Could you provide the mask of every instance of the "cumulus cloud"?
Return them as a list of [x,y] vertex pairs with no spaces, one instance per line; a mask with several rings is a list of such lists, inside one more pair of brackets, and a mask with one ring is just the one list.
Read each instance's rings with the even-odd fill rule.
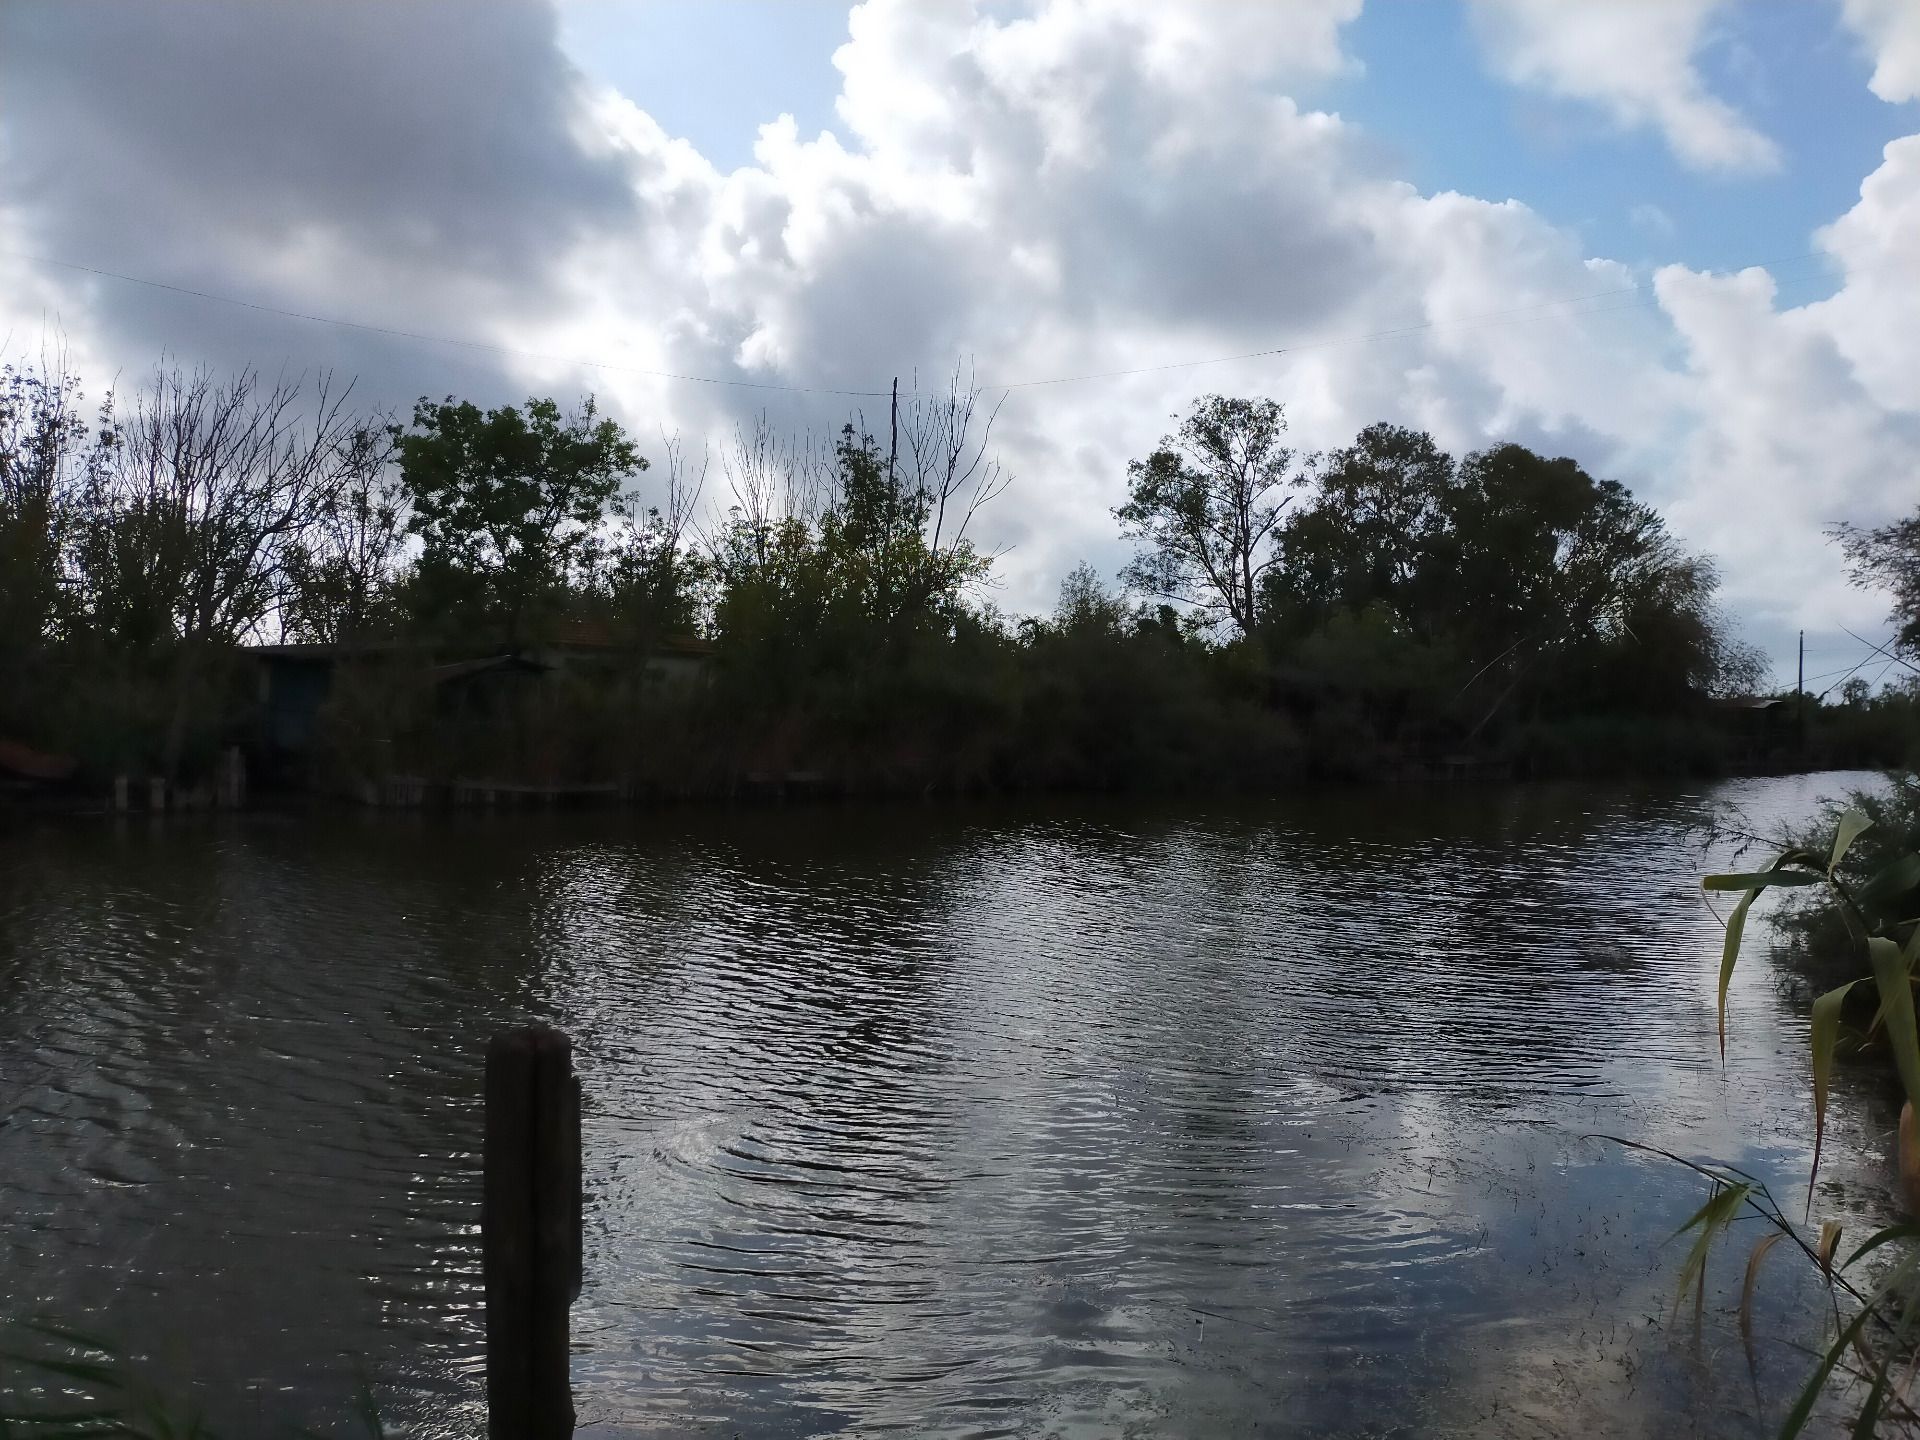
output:
[[[470,334],[474,315],[510,321],[551,303],[555,264],[577,232],[637,221],[627,156],[580,143],[577,76],[557,48],[555,16],[541,3],[490,3],[481,10],[454,0],[240,7],[204,0],[113,10],[27,0],[0,13],[0,191],[14,228],[52,258],[301,309]],[[285,321],[92,278],[78,283],[88,323],[114,333],[131,349],[157,346],[273,361],[289,350]],[[300,345],[333,360],[374,359],[366,342],[308,331]]]
[[1891,103],[1920,99],[1920,7],[1907,0],[1841,0],[1844,19],[1866,45],[1876,65],[1869,83],[1875,95]]
[[[684,366],[746,377],[858,388],[975,355],[985,382],[1146,369],[1089,384],[1014,389],[998,431],[1020,476],[1017,498],[990,519],[990,541],[1006,545],[1011,600],[1033,606],[1076,559],[1118,562],[1110,515],[1128,459],[1145,451],[1199,389],[1268,391],[1285,397],[1304,446],[1336,445],[1382,414],[1417,420],[1461,449],[1509,434],[1578,449],[1599,465],[1629,456],[1661,434],[1673,402],[1658,382],[1618,384],[1620,352],[1653,355],[1663,340],[1646,309],[1621,310],[1634,285],[1622,266],[1586,259],[1573,238],[1521,205],[1419,191],[1381,172],[1351,125],[1296,103],[1279,85],[1347,68],[1336,37],[1352,6],[1243,7],[1236,31],[1202,45],[1171,7],[1058,4],[1007,19],[964,5],[873,3],[854,10],[849,43],[837,53],[847,134],[803,138],[787,120],[764,128],[752,168],[688,180],[707,197],[697,233],[675,243],[695,258],[701,301],[675,319],[661,315],[654,267],[627,263],[617,243],[584,262],[604,303],[596,319],[542,345],[586,347],[650,327],[614,317],[643,313],[678,329]],[[670,142],[635,113],[624,133],[648,167]],[[1163,368],[1170,360],[1280,347],[1289,353],[1219,366]]]
[[1913,340],[1920,317],[1920,135],[1889,144],[1880,167],[1863,183],[1859,202],[1818,237],[1840,269],[1842,283],[1831,298],[1783,310],[1776,307],[1774,280],[1760,268],[1718,277],[1669,266],[1655,278],[1659,300],[1688,351],[1682,386],[1692,423],[1682,453],[1684,479],[1671,507],[1675,522],[1726,559],[1733,602],[1764,621],[1861,628],[1876,624],[1885,602],[1846,587],[1820,534],[1834,522],[1881,523],[1920,504],[1920,385]]
[[1496,69],[1509,81],[1598,106],[1622,127],[1655,129],[1682,163],[1701,170],[1762,171],[1777,168],[1781,159],[1774,143],[1744,120],[1732,106],[1710,92],[1695,62],[1714,14],[1727,0],[1610,0],[1603,4],[1570,4],[1563,0],[1472,0],[1476,27]]
[[[1341,40],[1358,0],[1194,10],[1145,0],[1045,0],[1020,8],[958,0],[870,0],[850,13],[835,131],[808,136],[784,116],[763,125],[751,165],[723,173],[629,97],[589,82],[558,51],[552,12],[531,0],[478,7],[171,7],[99,36],[65,6],[9,5],[0,17],[0,248],[80,259],[269,304],[511,347],[508,354],[314,326],[0,258],[15,331],[58,312],[86,354],[136,366],[165,346],[190,359],[338,364],[384,400],[459,391],[489,401],[590,387],[645,438],[663,428],[716,439],[763,408],[777,425],[825,432],[860,408],[877,428],[886,402],[841,394],[936,376],[972,356],[982,382],[1009,386],[995,432],[1017,485],[988,515],[980,539],[1006,551],[1004,604],[1038,609],[1077,560],[1116,570],[1123,555],[1111,516],[1126,471],[1202,390],[1276,395],[1304,448],[1338,445],[1377,418],[1423,426],[1456,452],[1508,437],[1575,458],[1666,505],[1686,539],[1724,551],[1737,600],[1764,607],[1776,634],[1793,612],[1857,616],[1816,527],[1836,517],[1871,519],[1920,497],[1871,482],[1911,464],[1920,137],[1892,146],[1855,207],[1820,236],[1845,283],[1820,305],[1778,310],[1767,277],[1662,272],[1655,306],[1629,270],[1521,203],[1417,190],[1387,169],[1366,135],[1306,97],[1355,67]],[[1636,5],[1593,7],[1596,46],[1607,74],[1623,52],[1716,115],[1691,67],[1711,6],[1674,4],[1652,20]],[[1747,132],[1728,111],[1686,143],[1736,157]],[[1636,113],[1670,131],[1694,110],[1648,99]],[[1015,382],[1090,374],[1100,381],[1024,386]]]

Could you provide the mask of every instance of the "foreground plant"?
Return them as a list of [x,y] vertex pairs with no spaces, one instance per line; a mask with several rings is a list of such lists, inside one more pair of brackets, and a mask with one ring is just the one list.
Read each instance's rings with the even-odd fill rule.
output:
[[[1787,848],[1765,870],[1705,876],[1705,890],[1740,894],[1727,922],[1716,997],[1719,1039],[1724,1058],[1728,991],[1753,903],[1769,888],[1823,887],[1843,923],[1862,972],[1817,997],[1811,1007],[1810,1042],[1814,1095],[1814,1142],[1806,1217],[1798,1224],[1785,1213],[1762,1182],[1738,1167],[1681,1161],[1712,1182],[1710,1197],[1679,1231],[1694,1237],[1679,1280],[1702,1303],[1706,1265],[1713,1243],[1743,1216],[1760,1218],[1767,1230],[1748,1255],[1740,1306],[1741,1331],[1750,1344],[1753,1296],[1765,1257],[1784,1240],[1817,1270],[1831,1302],[1833,1336],[1782,1424],[1782,1439],[1801,1433],[1823,1395],[1865,1388],[1852,1434],[1920,1433],[1920,1406],[1911,1393],[1920,1364],[1920,1224],[1905,1222],[1881,1228],[1844,1253],[1838,1221],[1811,1225],[1812,1186],[1822,1153],[1833,1063],[1850,1005],[1861,1010],[1870,991],[1877,1004],[1857,1042],[1885,1045],[1899,1074],[1906,1097],[1898,1133],[1902,1195],[1909,1211],[1920,1215],[1920,1137],[1916,1136],[1915,1101],[1920,1098],[1920,1032],[1914,1001],[1915,970],[1920,964],[1920,853],[1906,850],[1857,883],[1844,878],[1842,866],[1854,844],[1875,822],[1862,809],[1840,814],[1830,845]],[[1621,1145],[1667,1153],[1621,1139]]]

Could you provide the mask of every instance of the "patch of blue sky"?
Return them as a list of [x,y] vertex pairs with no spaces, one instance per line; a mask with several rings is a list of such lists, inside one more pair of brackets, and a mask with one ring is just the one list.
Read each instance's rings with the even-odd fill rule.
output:
[[1514,198],[1579,235],[1588,252],[1645,268],[1675,262],[1718,271],[1765,263],[1779,279],[1781,304],[1799,304],[1831,292],[1834,276],[1814,250],[1813,232],[1851,207],[1887,142],[1920,128],[1920,105],[1889,106],[1866,89],[1870,67],[1853,36],[1840,27],[1837,5],[1755,3],[1727,11],[1696,59],[1708,87],[1780,148],[1782,166],[1762,174],[1701,172],[1682,165],[1653,128],[1624,129],[1598,106],[1510,85],[1489,73],[1463,4],[1376,0],[1346,32],[1347,47],[1365,68],[1320,97],[1387,149],[1397,171],[1424,191],[1454,190],[1491,199]]
[[722,172],[751,164],[759,128],[784,113],[792,115],[804,139],[836,126],[834,104],[841,78],[832,63],[833,52],[848,38],[848,5],[842,0],[561,0],[560,39],[567,54],[589,77],[611,85],[653,117],[668,133],[686,139]]

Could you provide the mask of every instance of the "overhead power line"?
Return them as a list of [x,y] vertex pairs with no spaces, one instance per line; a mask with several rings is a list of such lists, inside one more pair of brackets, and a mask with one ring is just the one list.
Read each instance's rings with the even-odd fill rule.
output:
[[1916,669],[1893,651],[1899,640],[1898,634],[1890,636],[1884,641],[1877,644],[1842,626],[1844,632],[1861,643],[1873,646],[1868,654],[1855,665],[1843,672],[1827,672],[1842,674],[1842,679],[1834,681],[1814,697],[1817,702],[1824,699],[1825,695],[1838,688],[1859,671],[1884,654],[1889,659],[1873,683],[1877,685],[1894,663],[1910,670]]
[[[792,384],[693,374],[553,353],[295,310],[108,269],[23,251],[0,249],[1,255],[275,316],[385,336],[562,364],[712,386],[787,393],[882,399],[895,393],[889,389],[860,389]],[[1251,351],[1148,365],[982,385],[982,391],[1008,391],[1156,373],[1276,357],[1301,351],[1367,343],[1468,326],[1530,320],[1596,300],[1635,297],[1626,303],[1592,308],[1583,314],[1602,314],[1639,308],[1645,302],[1643,285],[1636,283],[1521,306]],[[1808,251],[1739,267],[1774,267],[1822,257],[1822,252]],[[1815,278],[1802,275],[1785,283]]]
[[[1893,661],[1920,677],[1920,668],[1913,665],[1899,655],[1897,648],[1900,642],[1900,634],[1889,635],[1887,640],[1874,646],[1874,653],[1889,652]],[[1845,633],[1864,644],[1875,643],[1858,635],[1846,627],[1842,627]]]

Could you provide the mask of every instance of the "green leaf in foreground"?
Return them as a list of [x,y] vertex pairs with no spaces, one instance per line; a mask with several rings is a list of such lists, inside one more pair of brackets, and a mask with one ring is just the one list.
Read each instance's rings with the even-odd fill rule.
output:
[[1882,1359],[1876,1370],[1870,1392],[1852,1431],[1853,1440],[1873,1440],[1886,1398],[1889,1368],[1891,1361],[1891,1356]]
[[1717,892],[1746,891],[1756,892],[1770,886],[1792,887],[1824,884],[1825,877],[1817,873],[1800,870],[1770,869],[1756,872],[1741,872],[1706,875],[1701,882],[1704,889]]
[[[1882,1314],[1881,1308],[1889,1298],[1910,1281],[1920,1263],[1920,1251],[1910,1250],[1899,1259],[1840,1332],[1805,1385],[1783,1424],[1780,1434],[1781,1440],[1791,1440],[1803,1430],[1822,1391],[1844,1353],[1849,1349],[1863,1347],[1862,1335],[1869,1319]],[[1855,1258],[1884,1239],[1898,1238],[1896,1233],[1906,1227],[1891,1227],[1855,1252]]]
[[[1885,1244],[1906,1240],[1920,1240],[1920,1225],[1912,1222],[1902,1222],[1879,1230],[1862,1242],[1841,1265],[1842,1270],[1850,1267],[1865,1255]],[[1834,1222],[1826,1222],[1834,1227],[1836,1237],[1840,1227]]]
[[1816,872],[1783,869],[1788,863],[1805,864],[1809,858],[1805,851],[1787,850],[1768,869],[1760,872],[1708,875],[1701,882],[1708,891],[1745,891],[1728,918],[1718,985],[1717,1014],[1721,1059],[1725,1059],[1725,1023],[1727,994],[1743,936],[1746,917],[1755,898],[1770,885],[1793,886],[1822,883],[1826,877]]
[[1906,958],[1895,941],[1874,935],[1867,940],[1869,957],[1880,995],[1889,1043],[1909,1101],[1920,1100],[1920,1042]]
[[1680,1271],[1677,1293],[1684,1294],[1690,1285],[1695,1287],[1697,1299],[1704,1293],[1705,1269],[1712,1243],[1737,1217],[1753,1188],[1749,1182],[1727,1184],[1717,1189],[1691,1218],[1676,1232],[1676,1236],[1694,1230],[1697,1234]]
[[1752,1336],[1752,1307],[1761,1265],[1767,1255],[1775,1245],[1785,1238],[1784,1232],[1775,1230],[1763,1235],[1756,1243],[1750,1254],[1743,1282],[1739,1311],[1739,1322],[1743,1339],[1750,1347]]
[[1821,1362],[1809,1379],[1786,1418],[1780,1432],[1780,1440],[1792,1440],[1801,1433],[1823,1388],[1841,1356],[1860,1334],[1873,1310],[1863,1306],[1853,1317],[1824,1355]]
[[1873,824],[1871,818],[1859,809],[1849,809],[1840,817],[1827,870],[1829,877],[1836,870],[1854,841]]
[[1811,1014],[1810,1036],[1816,1127],[1808,1197],[1809,1214],[1812,1201],[1812,1184],[1817,1175],[1822,1151],[1830,1085],[1830,1076],[1844,1001],[1850,990],[1861,981],[1856,979],[1823,994],[1814,1001]]
[[1752,889],[1746,892],[1735,906],[1727,922],[1717,989],[1717,1019],[1720,1053],[1723,1064],[1725,1059],[1727,997],[1733,972],[1738,958],[1747,913],[1760,890]]
[[1817,1251],[1817,1259],[1823,1275],[1831,1280],[1834,1256],[1843,1230],[1841,1223],[1830,1219],[1822,1222]]

